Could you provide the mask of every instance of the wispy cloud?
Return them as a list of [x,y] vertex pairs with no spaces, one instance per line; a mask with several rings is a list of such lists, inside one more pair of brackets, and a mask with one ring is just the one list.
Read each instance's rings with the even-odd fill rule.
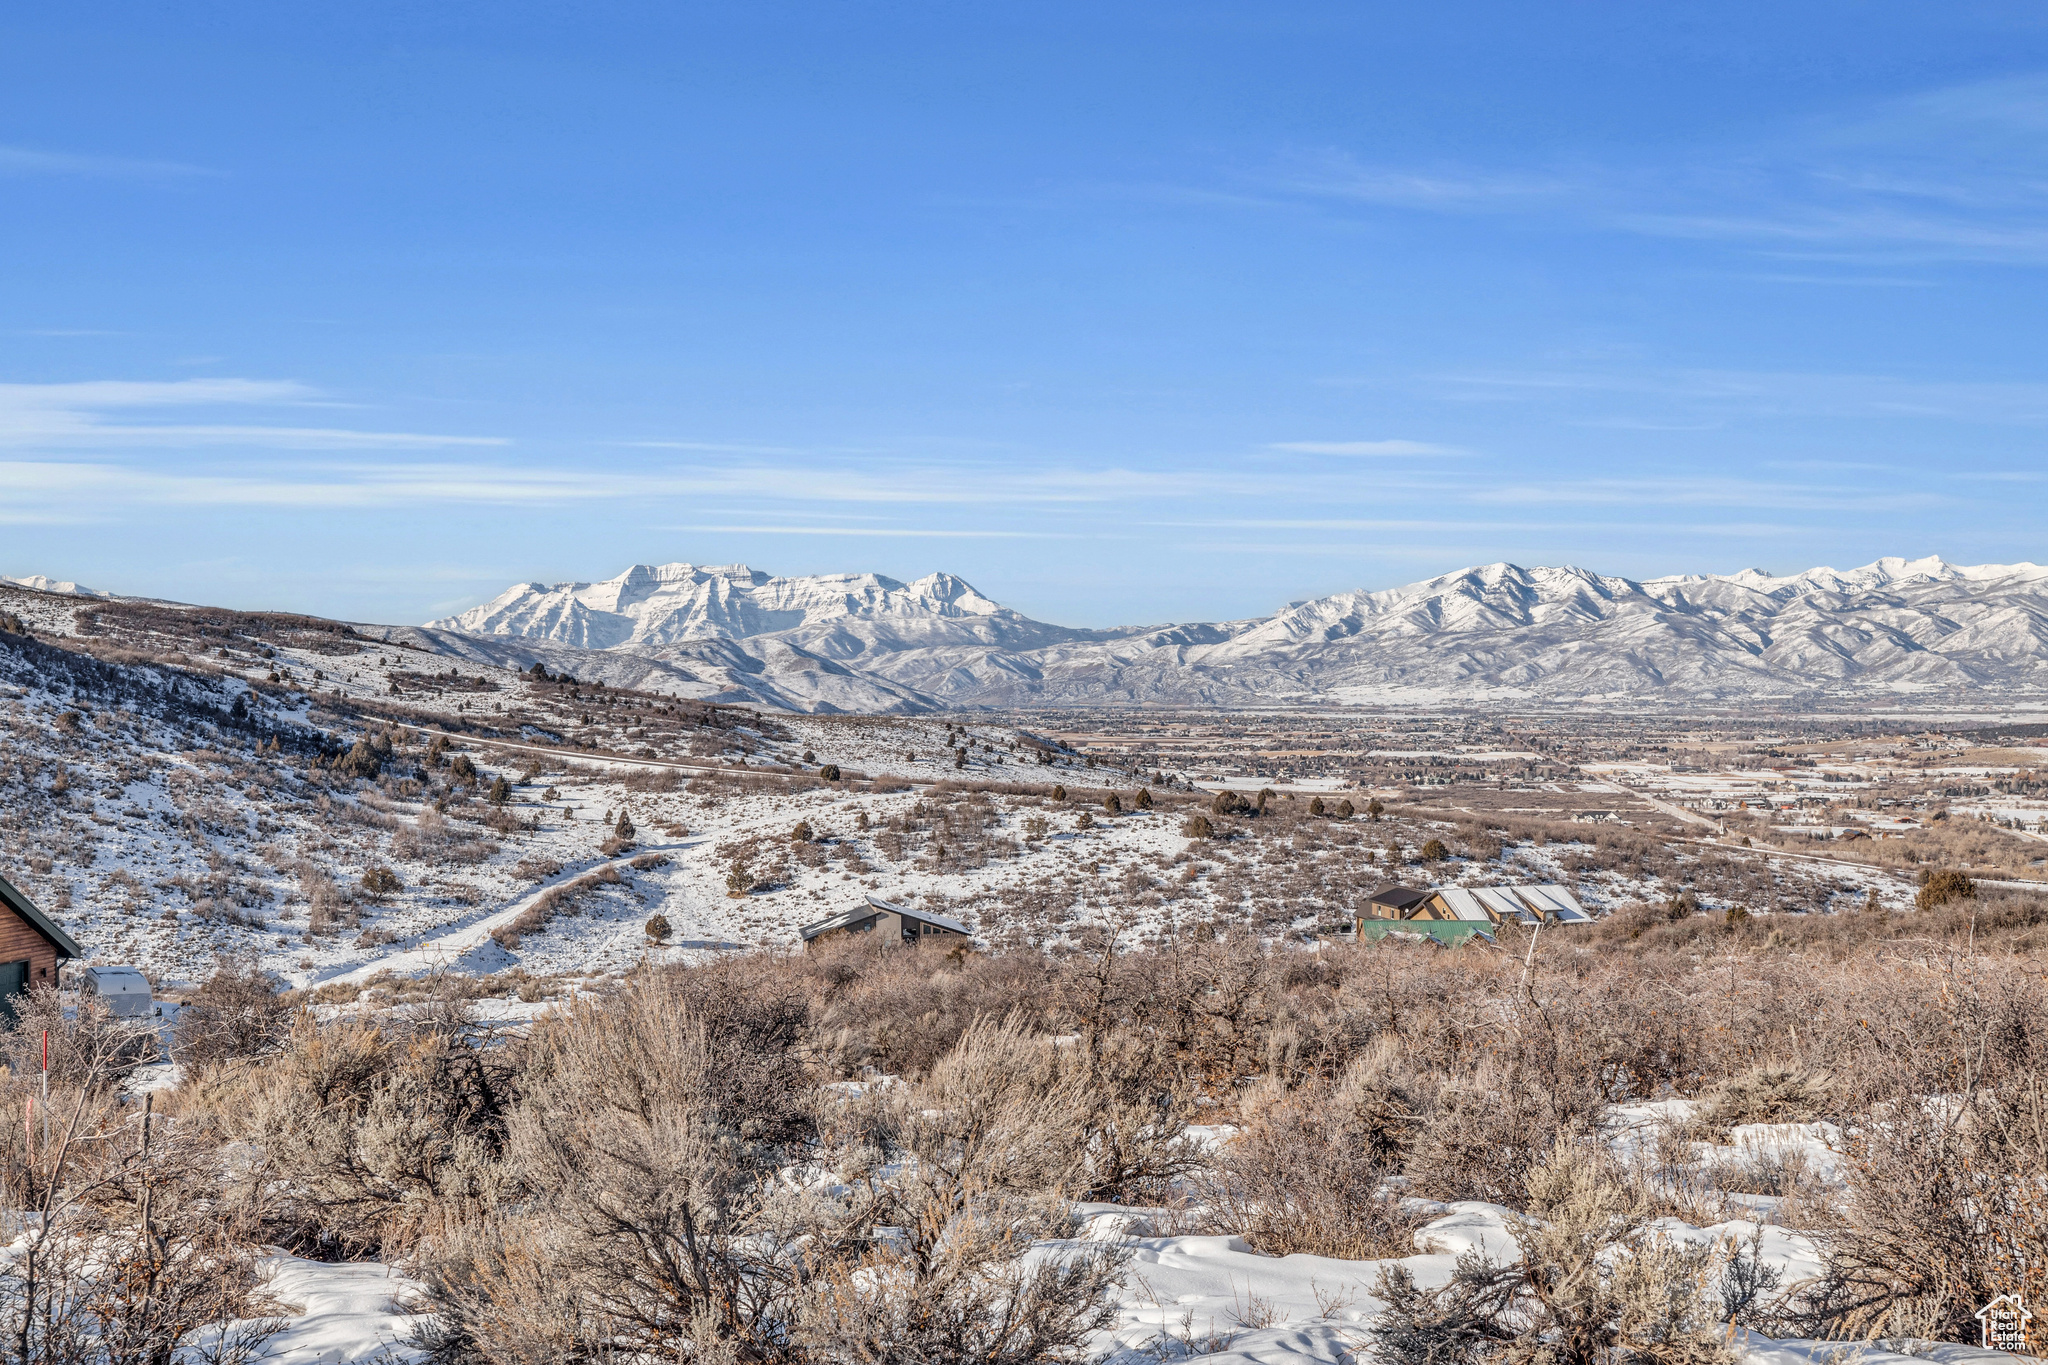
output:
[[767,455],[796,455],[806,453],[802,448],[768,445],[672,440],[636,440],[632,441],[616,441],[608,444],[625,449],[672,450],[702,453],[721,453]]
[[1184,471],[968,469],[903,463],[853,470],[828,466],[692,466],[627,469],[499,463],[354,461],[168,468],[111,462],[26,459],[0,462],[0,500],[101,509],[138,503],[232,506],[377,508],[424,503],[517,506],[645,502],[686,497],[699,503],[738,498],[757,505],[1040,506],[1052,507],[1271,491],[1273,482]]
[[839,537],[963,539],[1078,539],[1079,533],[980,529],[887,528],[830,526],[698,524],[658,527],[653,529],[669,531],[735,533]]
[[1571,178],[1539,172],[1489,170],[1450,166],[1422,169],[1395,168],[1365,164],[1342,150],[1326,150],[1284,158],[1266,178],[1276,187],[1304,195],[1403,208],[1450,212],[1496,212],[1520,210],[1550,201],[1574,189]]
[[219,172],[182,162],[53,151],[9,145],[0,147],[0,176],[48,175],[138,178],[172,178],[213,175]]
[[[1617,529],[1612,520],[1482,520],[1466,517],[1457,519],[1232,518],[1198,521],[1145,523],[1152,526],[1215,530],[1265,530],[1419,532],[1433,534],[1574,534],[1595,531],[1611,537]],[[1771,536],[1794,533],[1811,533],[1815,527],[1761,522],[1720,522],[1682,525],[1660,523],[1655,531],[1660,534],[1683,532],[1727,536]],[[1378,549],[1377,539],[1365,548]]]
[[1558,479],[1539,484],[1500,485],[1475,489],[1468,497],[1477,504],[1607,506],[1723,506],[1814,511],[1893,511],[1928,507],[1953,501],[1949,496],[1929,491],[1860,491],[1852,486],[1799,485],[1765,479],[1651,477]]
[[506,445],[506,439],[496,437],[369,430],[329,426],[136,420],[142,414],[182,410],[251,408],[296,409],[337,407],[308,386],[294,381],[223,378],[170,381],[109,380],[43,384],[0,383],[0,446],[171,446],[258,445],[291,449],[416,448]]
[[1280,452],[1355,457],[1381,457],[1418,456],[1435,457],[1463,455],[1469,453],[1458,447],[1401,439],[1358,441],[1306,441],[1269,443],[1267,449]]
[[[1922,417],[1975,423],[2029,425],[2048,423],[2048,381],[1956,381],[1896,375],[1655,368],[1648,367],[1478,371],[1427,376],[1422,380],[1448,399],[1479,402],[1567,400],[1575,404],[1597,394],[1655,404],[1665,411],[1726,416]],[[1688,422],[1676,426],[1635,413],[1575,418],[1581,425],[1644,426],[1652,430],[1701,428]]]
[[1386,209],[1439,214],[1506,215],[1551,226],[1713,242],[1824,267],[1777,276],[1782,282],[1909,286],[1923,281],[1861,272],[1831,278],[1827,263],[1879,265],[1965,261],[2048,265],[2048,76],[2027,76],[1937,89],[1800,123],[1750,145],[1676,148],[1653,162],[1557,158],[1552,164],[1513,166],[1402,166],[1367,162],[1342,149],[1282,157],[1253,179],[1270,192],[1342,211]]

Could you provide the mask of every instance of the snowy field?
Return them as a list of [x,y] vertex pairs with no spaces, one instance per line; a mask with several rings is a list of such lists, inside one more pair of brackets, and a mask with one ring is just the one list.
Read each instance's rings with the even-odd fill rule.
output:
[[[1171,1213],[1096,1203],[1080,1206],[1083,1239],[1125,1241],[1132,1257],[1115,1291],[1115,1325],[1092,1342],[1090,1357],[1100,1365],[1147,1365],[1180,1361],[1227,1365],[1361,1365],[1372,1358],[1367,1328],[1385,1305],[1372,1292],[1383,1269],[1402,1266],[1424,1290],[1448,1283],[1460,1254],[1477,1252],[1500,1264],[1518,1260],[1513,1210],[1491,1203],[1411,1201],[1432,1216],[1415,1235],[1416,1254],[1396,1260],[1352,1261],[1307,1255],[1263,1256],[1231,1236],[1162,1235],[1153,1225]],[[419,1288],[389,1267],[374,1263],[322,1263],[278,1254],[267,1263],[271,1295],[293,1309],[286,1330],[270,1344],[278,1365],[338,1365],[342,1362],[416,1359],[408,1343],[419,1319],[409,1312]],[[2002,1352],[1923,1342],[1821,1342],[1767,1337],[1745,1328],[1731,1328],[1727,1343],[1743,1365],[1902,1365],[1915,1360],[1950,1365],[1984,1365],[2021,1359]],[[1770,1209],[1701,1226],[1666,1217],[1653,1231],[1678,1243],[1756,1249],[1757,1260],[1791,1286],[1821,1273],[1821,1260],[1810,1237],[1770,1222]],[[1830,1156],[1824,1125],[1757,1125],[1734,1132],[1730,1146],[1753,1152],[1761,1142]],[[1613,1139],[1622,1152],[1658,1106],[1617,1111]],[[1076,1243],[1043,1243],[1044,1254],[1058,1254]]]

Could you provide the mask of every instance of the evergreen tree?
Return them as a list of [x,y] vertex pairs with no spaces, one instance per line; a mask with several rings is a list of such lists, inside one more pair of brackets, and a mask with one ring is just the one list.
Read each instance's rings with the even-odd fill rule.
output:
[[622,840],[632,840],[636,834],[636,829],[623,806],[619,813],[614,829],[615,836]]
[[1134,804],[1139,810],[1151,810],[1155,803],[1148,789],[1141,788],[1135,799]]
[[657,913],[646,922],[645,930],[647,938],[654,943],[666,943],[672,935],[672,927],[663,914]]

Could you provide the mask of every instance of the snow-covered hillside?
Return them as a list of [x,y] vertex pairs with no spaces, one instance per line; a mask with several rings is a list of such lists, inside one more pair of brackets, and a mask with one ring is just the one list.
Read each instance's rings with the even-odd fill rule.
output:
[[744,568],[637,567],[604,584],[519,585],[485,606],[433,624],[433,649],[543,658],[638,686],[806,710],[889,711],[976,706],[1347,702],[1694,697],[1728,700],[1858,692],[1935,699],[1969,690],[2048,694],[2048,570],[2032,564],[1974,566],[1890,558],[1845,573],[1824,567],[1781,578],[1758,572],[1634,580],[1568,567],[1479,566],[1392,590],[1347,592],[1293,605],[1265,619],[1092,631],[1046,625],[999,606],[959,579],[938,573],[907,585],[873,575],[777,578]]

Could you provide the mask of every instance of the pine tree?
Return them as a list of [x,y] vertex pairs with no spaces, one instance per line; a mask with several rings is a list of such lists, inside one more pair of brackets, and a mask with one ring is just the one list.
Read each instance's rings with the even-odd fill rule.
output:
[[1135,799],[1134,804],[1139,810],[1151,810],[1154,805],[1153,799],[1148,789],[1141,788]]
[[1065,802],[1068,796],[1067,792],[1063,785],[1055,784],[1050,798],[1056,802]]
[[663,914],[657,913],[646,922],[645,930],[648,940],[657,943],[666,943],[672,935],[672,927]]
[[502,806],[506,804],[511,794],[511,787],[503,775],[495,778],[489,790],[488,799],[493,805]]
[[636,829],[623,806],[619,813],[614,829],[615,836],[622,840],[632,840],[636,834]]
[[1122,803],[1117,793],[1111,792],[1104,799],[1103,804],[1105,811],[1111,815],[1116,815],[1122,813]]
[[1318,817],[1324,816],[1326,812],[1324,804],[1321,798],[1318,796],[1311,799],[1308,812],[1311,816]]

